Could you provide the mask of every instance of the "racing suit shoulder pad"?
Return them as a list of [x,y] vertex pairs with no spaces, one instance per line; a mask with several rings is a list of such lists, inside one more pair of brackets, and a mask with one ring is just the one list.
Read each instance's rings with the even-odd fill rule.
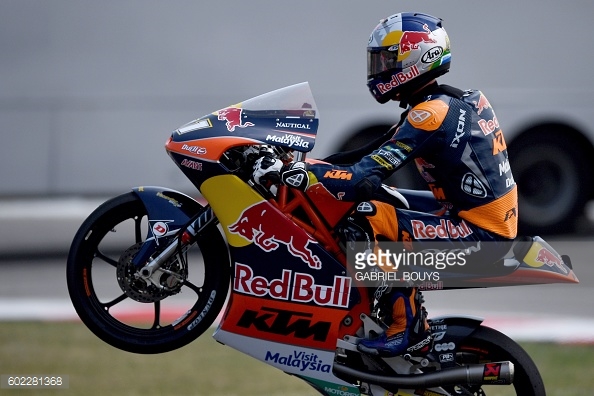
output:
[[438,129],[442,124],[448,113],[449,105],[442,100],[438,99],[420,103],[411,109],[407,117],[408,122],[414,127],[423,131],[432,132]]

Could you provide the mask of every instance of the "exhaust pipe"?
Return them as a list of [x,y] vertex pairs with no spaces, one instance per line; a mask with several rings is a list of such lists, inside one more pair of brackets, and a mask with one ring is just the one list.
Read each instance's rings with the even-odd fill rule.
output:
[[336,362],[333,365],[333,373],[339,378],[343,376],[354,379],[385,387],[422,388],[468,384],[469,385],[480,385],[487,384],[508,385],[513,382],[514,372],[514,364],[508,361],[491,363],[466,365],[429,373],[404,375],[400,374],[389,375],[375,374],[348,367]]

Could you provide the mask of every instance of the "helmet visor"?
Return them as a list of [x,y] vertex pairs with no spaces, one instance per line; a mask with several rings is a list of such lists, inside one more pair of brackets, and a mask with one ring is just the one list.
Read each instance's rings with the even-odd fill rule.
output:
[[386,71],[399,69],[401,66],[398,61],[398,57],[399,53],[398,49],[398,45],[393,45],[389,47],[375,48],[368,48],[367,66],[368,70],[367,71],[368,77],[375,76]]

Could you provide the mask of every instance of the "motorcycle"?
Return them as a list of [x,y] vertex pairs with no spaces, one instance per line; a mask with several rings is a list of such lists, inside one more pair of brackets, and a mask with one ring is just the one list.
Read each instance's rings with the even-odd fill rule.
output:
[[[519,395],[545,395],[544,385],[536,365],[521,347],[505,335],[481,324],[481,318],[450,316],[429,318],[433,338],[431,351],[420,356],[410,353],[395,357],[370,356],[357,350],[360,339],[385,332],[386,324],[374,309],[373,297],[347,264],[346,248],[336,231],[357,205],[337,198],[317,182],[304,192],[282,185],[272,192],[252,182],[253,163],[262,155],[272,155],[283,160],[317,161],[305,156],[314,146],[319,123],[318,110],[308,83],[300,83],[261,95],[197,119],[175,130],[165,144],[168,155],[202,194],[200,200],[168,188],[152,186],[137,187],[100,205],[83,223],[73,239],[67,262],[67,287],[76,312],[87,327],[103,341],[121,350],[143,354],[157,354],[183,347],[213,327],[215,340],[305,381],[323,395],[389,394],[406,395],[485,395],[489,386],[508,386]],[[488,279],[491,285],[564,282],[578,283],[568,257],[560,255],[540,237],[532,237],[514,247],[512,256],[505,259],[506,273]],[[383,188],[394,204],[421,210],[435,200],[423,192]]]

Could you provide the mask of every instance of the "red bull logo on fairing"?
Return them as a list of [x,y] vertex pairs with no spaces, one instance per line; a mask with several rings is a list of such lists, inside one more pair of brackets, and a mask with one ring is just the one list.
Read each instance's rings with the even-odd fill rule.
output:
[[241,236],[247,240],[254,243],[264,251],[269,252],[278,249],[281,244],[285,245],[290,253],[294,256],[299,258],[311,268],[316,269],[321,269],[321,261],[319,257],[313,253],[309,246],[318,242],[303,231],[296,230],[292,227],[286,227],[282,222],[286,219],[266,202],[260,202],[245,209],[241,214],[236,222],[227,228],[230,232]]
[[270,280],[265,277],[255,275],[253,269],[248,265],[235,262],[235,274],[233,284],[233,290],[242,293],[259,297],[270,297],[274,299],[304,303],[313,303],[320,306],[330,306],[342,308],[348,308],[352,281],[350,277],[340,276],[335,276],[332,285],[317,284],[315,278],[310,274],[284,269],[280,278]]
[[242,108],[229,107],[218,111],[218,120],[222,121],[226,121],[226,127],[229,132],[234,132],[236,127],[243,128],[247,127],[254,126],[254,124],[250,122],[243,122],[242,117]]

